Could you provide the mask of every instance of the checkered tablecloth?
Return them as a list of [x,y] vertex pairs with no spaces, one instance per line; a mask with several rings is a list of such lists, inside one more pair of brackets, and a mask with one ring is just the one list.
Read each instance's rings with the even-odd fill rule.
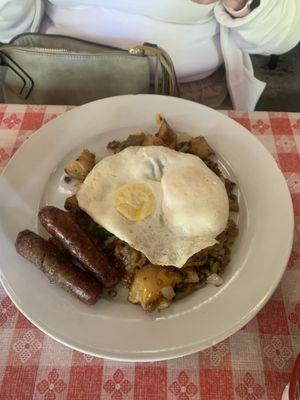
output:
[[[0,400],[54,399],[87,400],[105,399],[120,400],[190,400],[241,400],[280,400],[282,391],[289,380],[296,354],[300,352],[300,131],[300,114],[255,112],[249,113],[227,112],[230,116],[250,130],[275,157],[288,183],[292,196],[296,219],[295,239],[292,254],[285,275],[272,298],[258,315],[248,325],[231,337],[216,346],[193,355],[166,362],[135,364],[108,361],[70,350],[46,336],[29,322],[22,314],[18,312],[2,288],[0,287]],[[66,106],[42,106],[0,105],[0,169],[2,169],[18,148],[34,131],[51,119],[68,110]]]

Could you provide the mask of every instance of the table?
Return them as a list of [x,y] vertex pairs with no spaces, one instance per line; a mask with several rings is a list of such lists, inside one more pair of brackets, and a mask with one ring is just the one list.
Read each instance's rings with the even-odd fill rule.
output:
[[[205,400],[278,400],[290,377],[290,373],[296,356],[300,351],[300,114],[256,112],[250,113],[228,111],[227,114],[252,132],[274,156],[285,176],[290,189],[295,211],[295,239],[292,254],[285,274],[279,286],[271,299],[259,314],[242,329],[230,338],[211,348],[193,355],[165,362],[134,364],[108,361],[77,352],[69,349],[46,336],[35,327],[16,309],[0,286],[0,400],[25,400],[30,399],[59,400],[63,399],[90,400],[100,399],[123,400],[194,400],[198,399]],[[44,124],[73,107],[61,106],[44,106],[0,105],[0,171],[18,148],[34,131]]]

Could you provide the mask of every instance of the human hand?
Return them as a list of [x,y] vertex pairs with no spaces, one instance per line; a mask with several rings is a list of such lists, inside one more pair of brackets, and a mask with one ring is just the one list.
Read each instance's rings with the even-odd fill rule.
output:
[[222,0],[222,1],[224,5],[225,6],[236,11],[240,10],[244,7],[246,6],[247,0]]
[[[222,0],[223,4],[229,8],[230,8],[234,10],[239,10],[243,8],[246,4],[247,0]],[[210,4],[215,3],[219,0],[191,0],[199,4],[207,5]]]

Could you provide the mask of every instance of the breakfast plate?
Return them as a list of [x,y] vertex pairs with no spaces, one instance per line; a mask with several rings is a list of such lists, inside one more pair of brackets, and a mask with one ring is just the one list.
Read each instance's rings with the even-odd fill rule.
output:
[[[198,104],[181,99],[151,95],[138,95],[109,98],[90,103],[72,110],[45,125],[22,145],[7,166],[0,179],[0,211],[1,281],[6,291],[20,311],[34,324],[51,337],[72,348],[96,356],[125,361],[149,361],[169,359],[193,353],[213,345],[233,334],[255,316],[274,292],[283,274],[291,250],[293,235],[293,210],[289,192],[283,176],[272,157],[254,136],[237,123],[220,113]],[[154,132],[158,129],[155,120],[157,113],[161,114],[177,132],[187,132],[193,136],[204,135],[217,154],[218,164],[225,175],[237,183],[240,208],[238,219],[239,235],[233,249],[232,258],[224,274],[224,284],[220,287],[208,285],[159,313],[149,314],[126,301],[126,292],[120,288],[115,298],[104,296],[96,305],[88,306],[79,302],[60,289],[48,283],[44,276],[16,253],[14,243],[19,231],[27,228],[44,235],[37,216],[39,209],[48,204],[62,208],[65,199],[71,192],[70,184],[65,181],[64,166],[84,148],[92,149],[100,159],[109,154],[106,148],[107,143],[116,139],[124,139],[132,132]]]

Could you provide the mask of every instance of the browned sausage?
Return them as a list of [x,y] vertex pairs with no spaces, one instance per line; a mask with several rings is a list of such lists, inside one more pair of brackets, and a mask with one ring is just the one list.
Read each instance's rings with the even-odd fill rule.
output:
[[71,256],[70,255],[68,251],[57,238],[50,236],[48,239],[48,243],[49,243],[57,249],[61,253],[62,253],[67,256]]
[[104,254],[98,249],[83,229],[75,223],[70,214],[53,206],[47,206],[40,210],[39,215],[40,220],[45,229],[52,235],[60,240],[70,253],[80,261],[89,272],[90,272],[108,288],[117,284],[120,279],[120,273]]
[[65,200],[64,207],[71,215],[73,220],[81,227],[86,231],[90,230],[89,229],[94,223],[90,216],[82,210],[80,208],[75,194],[74,196],[69,197]]
[[102,292],[102,285],[95,278],[72,263],[70,258],[67,257],[58,250],[55,246],[33,232],[29,230],[24,230],[18,234],[15,244],[16,249],[19,254],[37,266],[47,276],[51,283],[53,283],[57,285],[73,295],[86,304],[95,304]]

